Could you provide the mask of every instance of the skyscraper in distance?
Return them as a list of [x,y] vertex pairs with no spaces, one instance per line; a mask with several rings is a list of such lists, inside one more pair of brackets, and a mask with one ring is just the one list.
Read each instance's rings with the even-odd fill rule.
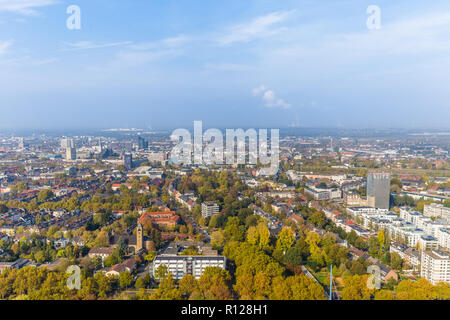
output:
[[367,179],[367,195],[368,205],[371,207],[383,209],[389,209],[390,197],[390,174],[381,172],[369,172]]
[[124,166],[126,170],[131,170],[132,168],[132,154],[130,153],[125,153],[124,156]]
[[142,137],[138,137],[138,149],[140,150],[144,150],[148,149],[148,141],[147,141],[143,138]]

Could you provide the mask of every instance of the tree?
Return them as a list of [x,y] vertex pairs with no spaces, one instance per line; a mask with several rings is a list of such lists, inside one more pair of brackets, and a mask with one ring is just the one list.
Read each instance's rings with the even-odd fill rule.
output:
[[119,283],[121,288],[127,288],[132,285],[133,281],[133,276],[128,271],[124,271],[120,273],[119,278]]
[[147,261],[151,262],[152,261],[153,261],[157,254],[157,251],[149,251],[147,255],[145,255],[144,259]]
[[385,235],[383,230],[380,230],[377,235],[377,237],[379,244],[379,255],[381,258],[385,242]]
[[194,291],[198,290],[198,282],[195,278],[195,277],[189,274],[186,274],[179,282],[179,289],[183,295],[185,295],[189,297]]
[[221,248],[225,243],[225,238],[223,230],[219,230],[211,233],[211,244],[216,248]]
[[244,227],[240,225],[240,222],[238,217],[229,217],[225,228],[224,231],[226,239],[230,240],[231,241],[242,241],[244,237]]
[[342,300],[370,300],[371,296],[375,291],[375,289],[369,289],[367,283],[368,275],[357,275],[353,276],[345,277],[344,282],[345,287],[342,291]]
[[140,277],[136,279],[136,283],[134,285],[135,288],[139,290],[140,289],[145,288],[144,278],[143,280],[142,277]]
[[278,250],[279,249],[284,252],[288,249],[294,244],[295,240],[295,235],[293,231],[289,228],[288,227],[284,227],[279,234],[278,237],[276,245]]
[[168,267],[165,265],[160,265],[157,269],[155,273],[155,277],[159,280],[162,280],[166,278],[169,273],[168,272]]
[[294,247],[289,248],[286,252],[285,256],[283,258],[283,262],[288,265],[296,266],[301,264],[302,262],[302,254],[299,248],[298,248],[294,246]]
[[398,253],[394,252],[392,252],[391,255],[391,267],[396,270],[402,270],[403,264],[403,260]]
[[180,300],[181,298],[181,291],[177,289],[172,274],[169,273],[166,277],[162,279],[158,288],[153,295],[150,296],[150,299],[155,300]]
[[38,194],[38,201],[40,202],[44,202],[53,197],[53,193],[51,189],[43,189],[45,190],[41,190]]
[[260,249],[264,249],[268,248],[270,241],[270,232],[267,226],[264,222],[260,222],[257,226],[253,226],[248,229],[247,234],[247,241],[251,244],[257,245]]

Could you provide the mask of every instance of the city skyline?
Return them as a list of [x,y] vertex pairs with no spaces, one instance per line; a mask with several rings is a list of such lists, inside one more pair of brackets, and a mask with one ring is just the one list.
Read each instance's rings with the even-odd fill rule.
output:
[[[193,120],[202,120],[210,127],[242,127],[421,128],[448,128],[450,94],[443,84],[449,82],[448,46],[450,22],[450,3],[442,1],[424,4],[419,1],[400,3],[363,1],[357,4],[340,1],[325,1],[321,4],[310,1],[247,1],[210,2],[166,1],[162,3],[135,1],[132,7],[124,1],[86,1],[24,0],[14,3],[6,0],[0,3],[0,65],[3,71],[0,77],[0,129],[39,129],[136,127],[143,128],[164,128],[191,127]],[[67,7],[77,4],[81,11],[81,30],[67,29]],[[381,30],[369,30],[367,7],[374,4],[381,10]]]

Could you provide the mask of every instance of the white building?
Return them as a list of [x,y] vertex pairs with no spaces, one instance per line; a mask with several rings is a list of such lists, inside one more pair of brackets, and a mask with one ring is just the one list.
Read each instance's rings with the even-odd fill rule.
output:
[[450,227],[443,227],[445,228],[441,228],[437,231],[436,238],[438,239],[438,243],[440,247],[450,250]]
[[216,203],[211,201],[207,201],[202,203],[202,217],[206,218],[216,214],[219,213],[219,207]]
[[339,199],[342,197],[342,193],[340,189],[332,188],[319,188],[312,186],[310,186],[305,188],[305,192],[310,195],[316,200],[321,201]]
[[424,206],[424,215],[428,217],[443,217],[441,218],[448,220],[446,221],[450,221],[450,208],[446,207],[441,204],[432,203]]
[[445,282],[450,284],[450,254],[440,250],[433,250],[431,251],[426,251],[422,253],[421,266],[421,276],[425,278],[429,281],[434,285],[440,282]]
[[354,217],[362,215],[362,214],[373,215],[385,214],[389,212],[389,210],[370,207],[352,207],[350,208],[346,208],[346,211]]
[[218,255],[212,256],[189,256],[167,255],[160,255],[155,258],[153,262],[153,273],[155,277],[158,269],[161,265],[165,265],[167,267],[167,271],[173,275],[174,279],[178,280],[182,278],[187,274],[191,274],[197,279],[199,279],[207,267],[219,267],[225,270],[226,264],[226,257]]
[[438,239],[432,236],[428,235],[423,235],[419,237],[418,242],[418,247],[419,247],[421,251],[425,251],[434,250],[438,249]]

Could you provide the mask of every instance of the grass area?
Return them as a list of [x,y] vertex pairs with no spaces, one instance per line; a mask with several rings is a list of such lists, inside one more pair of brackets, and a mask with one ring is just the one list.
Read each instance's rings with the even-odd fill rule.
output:
[[318,272],[313,272],[310,270],[314,276],[324,288],[328,291],[329,289],[329,272],[322,272],[324,271]]

